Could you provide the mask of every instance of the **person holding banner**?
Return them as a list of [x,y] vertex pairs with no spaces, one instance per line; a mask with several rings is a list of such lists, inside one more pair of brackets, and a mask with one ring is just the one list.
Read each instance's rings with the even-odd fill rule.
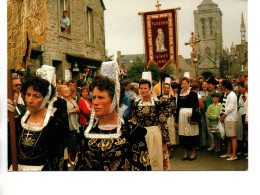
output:
[[[68,129],[68,124],[66,121],[66,116],[60,114],[55,107],[54,98],[55,91],[54,87],[49,81],[38,76],[34,76],[26,80],[23,86],[22,91],[25,95],[26,106],[27,110],[25,114],[16,118],[16,125],[18,165],[18,171],[49,171],[60,170],[60,164],[62,159],[66,134],[66,129]],[[11,172],[13,169],[12,164],[9,169]]]
[[[178,95],[177,107],[176,114],[175,126],[180,128],[179,129],[179,139],[180,143],[184,148],[184,155],[182,159],[183,160],[195,160],[196,156],[195,152],[196,150],[196,146],[198,146],[199,142],[199,130],[198,123],[200,119],[199,110],[199,106],[198,95],[194,92],[189,90],[189,80],[187,77],[183,77],[180,81],[182,88],[181,92]],[[192,153],[190,157],[190,159],[188,155],[188,149],[192,149]]]
[[151,93],[152,92],[151,79],[151,72],[143,72],[142,78],[139,83],[140,91],[142,98],[136,101],[132,105],[132,109],[130,115],[130,120],[135,123],[139,124],[147,129],[147,134],[145,138],[147,143],[151,166],[153,171],[155,170],[159,171],[166,170],[170,170],[169,162],[169,158],[167,154],[167,148],[166,144],[169,140],[169,136],[167,122],[167,117],[165,116],[164,103],[162,103],[153,97]]

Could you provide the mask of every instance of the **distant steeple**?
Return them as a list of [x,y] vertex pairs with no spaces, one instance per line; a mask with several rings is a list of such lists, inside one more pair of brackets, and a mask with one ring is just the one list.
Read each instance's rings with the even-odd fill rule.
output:
[[243,13],[242,11],[241,25],[240,25],[241,39],[241,44],[245,43],[246,41],[246,30],[244,20]]
[[235,48],[234,43],[232,41],[231,48],[231,49]]
[[235,47],[233,42],[232,41],[231,48],[231,55],[235,55]]

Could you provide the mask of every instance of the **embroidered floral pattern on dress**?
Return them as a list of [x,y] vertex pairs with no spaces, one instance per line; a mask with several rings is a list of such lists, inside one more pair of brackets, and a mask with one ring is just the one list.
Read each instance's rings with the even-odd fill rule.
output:
[[123,139],[119,138],[118,138],[116,143],[114,144],[117,145],[122,145],[126,143],[126,139],[124,137]]
[[98,139],[91,139],[88,143],[89,147],[90,147],[94,144],[96,144],[97,140]]
[[144,166],[146,166],[150,165],[149,159],[149,155],[148,152],[143,152],[142,150],[140,158],[140,162],[144,164]]
[[142,111],[143,114],[148,114],[150,111],[149,107],[144,107]]
[[118,159],[120,160],[116,160],[112,162],[110,167],[111,171],[113,171],[117,170],[117,169],[119,166],[121,162],[122,158]]
[[145,127],[154,126],[160,125],[160,130],[161,128],[163,142],[165,142],[169,141],[169,136],[167,122],[167,118],[164,113],[165,113],[165,105],[167,104],[162,104],[161,102],[153,100],[153,98],[152,97],[152,101],[153,102],[148,105],[142,105],[142,99],[139,100],[135,102],[131,105],[130,121],[138,124]]
[[98,145],[98,147],[100,147],[102,151],[109,150],[112,146],[112,145],[114,142],[114,140],[112,139],[103,139]]
[[115,154],[116,157],[120,157],[122,154],[122,152],[121,151],[117,151]]
[[126,159],[125,160],[125,164],[121,167],[122,169],[128,171],[126,170],[130,170],[131,166],[130,162]]
[[[145,136],[146,130],[132,123],[127,122],[127,124],[122,124],[122,129],[121,127],[122,134],[119,138],[109,139],[95,139],[87,138],[84,140],[83,153],[83,164],[79,164],[79,170],[104,170],[108,171],[125,170],[132,170],[132,168],[135,170],[151,170],[149,157],[145,140]],[[95,133],[100,132],[100,130],[97,126],[89,133]]]

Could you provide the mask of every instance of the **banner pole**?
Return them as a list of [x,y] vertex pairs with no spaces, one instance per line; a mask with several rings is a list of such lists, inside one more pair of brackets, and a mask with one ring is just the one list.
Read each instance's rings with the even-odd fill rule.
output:
[[[10,132],[10,139],[11,151],[12,163],[13,171],[18,171],[17,151],[16,138],[15,118],[14,114],[15,113],[8,111],[9,126]],[[8,99],[12,100],[13,101],[12,81],[12,74],[10,69],[8,69]]]
[[160,75],[161,85],[161,95],[163,95],[162,82],[162,73],[160,71]]

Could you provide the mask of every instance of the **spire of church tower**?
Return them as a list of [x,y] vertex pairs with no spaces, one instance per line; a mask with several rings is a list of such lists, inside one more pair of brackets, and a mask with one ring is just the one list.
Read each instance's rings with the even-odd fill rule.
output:
[[231,48],[231,49],[235,48],[234,43],[232,41]]
[[233,55],[235,55],[235,47],[233,42],[232,42],[230,50],[230,54]]
[[241,39],[241,44],[245,43],[246,39],[246,30],[244,20],[243,13],[242,11],[241,25],[240,25]]

